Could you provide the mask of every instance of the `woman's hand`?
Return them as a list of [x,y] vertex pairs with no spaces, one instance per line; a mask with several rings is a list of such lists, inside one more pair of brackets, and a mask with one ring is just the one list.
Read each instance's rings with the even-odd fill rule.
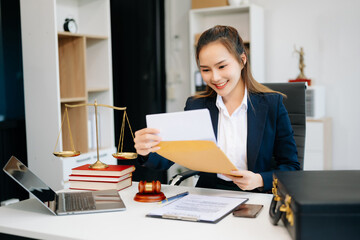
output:
[[159,130],[151,128],[145,128],[135,132],[135,136],[134,140],[135,144],[134,146],[136,150],[139,155],[145,156],[152,152],[156,151],[160,149],[157,145],[160,143],[161,139],[157,134],[159,133]]
[[259,187],[263,187],[264,183],[262,178],[260,174],[251,172],[252,171],[240,170],[236,170],[238,171],[233,171],[232,170],[231,175],[225,174],[223,175],[231,179],[240,189],[245,190],[252,190]]

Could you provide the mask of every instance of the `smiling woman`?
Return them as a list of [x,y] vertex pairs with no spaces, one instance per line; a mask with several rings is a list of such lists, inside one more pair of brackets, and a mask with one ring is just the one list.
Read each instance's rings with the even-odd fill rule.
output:
[[[297,158],[297,150],[288,114],[283,103],[283,94],[276,92],[257,82],[252,76],[247,55],[243,41],[236,30],[228,26],[216,26],[204,32],[199,39],[196,51],[196,61],[203,79],[207,84],[206,90],[200,94],[187,99],[185,110],[191,110],[207,108],[210,112],[214,132],[217,138],[217,144],[230,160],[239,169],[228,174],[201,173],[196,186],[201,187],[233,190],[270,191],[272,184],[272,173],[276,170],[300,170],[300,165]],[[143,129],[135,133],[135,147],[139,155],[144,157],[140,158],[141,163],[145,166],[161,169],[169,168],[173,162],[153,152],[158,149],[158,144],[161,140],[157,135],[158,129]],[[272,159],[275,155],[276,167],[272,167]]]
[[[195,56],[197,64],[201,71],[201,74],[205,82],[209,81],[209,74],[204,74],[210,70],[212,70],[206,65],[210,58],[213,62],[217,59],[219,62],[215,63],[219,70],[224,70],[229,63],[231,68],[232,73],[236,68],[240,68],[240,75],[236,81],[240,84],[245,84],[247,87],[249,92],[255,93],[268,92],[275,92],[259,83],[253,78],[248,57],[248,53],[246,52],[244,43],[242,39],[235,28],[228,26],[216,26],[204,32],[200,37],[197,44]],[[204,93],[196,96],[197,97],[201,97],[214,96],[217,92],[208,85]],[[241,77],[242,81],[238,81]]]

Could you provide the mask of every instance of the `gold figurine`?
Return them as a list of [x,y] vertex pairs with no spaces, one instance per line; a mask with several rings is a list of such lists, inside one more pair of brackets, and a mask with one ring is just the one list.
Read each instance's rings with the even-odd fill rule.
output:
[[304,73],[304,69],[306,65],[304,63],[304,54],[303,47],[300,47],[300,51],[299,49],[298,51],[294,45],[295,53],[296,53],[300,54],[299,55],[299,67],[300,73],[297,77],[297,79],[307,79],[307,78]]

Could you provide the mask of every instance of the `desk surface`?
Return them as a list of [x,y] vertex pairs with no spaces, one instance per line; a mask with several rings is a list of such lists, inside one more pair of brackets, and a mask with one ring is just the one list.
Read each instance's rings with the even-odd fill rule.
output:
[[167,197],[186,191],[195,194],[213,195],[222,196],[238,196],[250,199],[247,203],[263,204],[265,206],[256,219],[233,217],[232,213],[216,224],[193,222],[145,217],[145,215],[153,209],[162,206],[157,203],[143,203],[135,202],[133,199],[137,191],[137,183],[133,183],[132,187],[123,190],[119,192],[127,208],[125,211],[119,212],[86,214],[78,215],[54,216],[35,199],[30,199],[17,203],[6,206],[0,207],[0,232],[10,234],[23,236],[40,239],[119,239],[125,237],[128,239],[162,239],[167,238],[172,239],[233,239],[237,238],[246,239],[291,239],[287,231],[282,225],[274,226],[270,223],[268,212],[272,196],[268,194],[249,193],[176,186],[163,185],[162,190]]

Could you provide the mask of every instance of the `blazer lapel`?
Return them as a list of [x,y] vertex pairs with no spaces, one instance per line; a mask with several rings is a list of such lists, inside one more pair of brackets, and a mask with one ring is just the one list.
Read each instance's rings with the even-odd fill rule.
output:
[[248,108],[247,117],[248,121],[247,148],[247,156],[248,168],[250,171],[254,171],[255,166],[259,151],[263,136],[265,125],[266,118],[268,110],[268,106],[261,103],[261,95],[250,94],[250,102],[248,98]]
[[212,122],[214,133],[217,140],[218,123],[219,110],[218,109],[216,106],[216,97],[212,97],[208,99],[206,103],[206,107],[209,109]]

